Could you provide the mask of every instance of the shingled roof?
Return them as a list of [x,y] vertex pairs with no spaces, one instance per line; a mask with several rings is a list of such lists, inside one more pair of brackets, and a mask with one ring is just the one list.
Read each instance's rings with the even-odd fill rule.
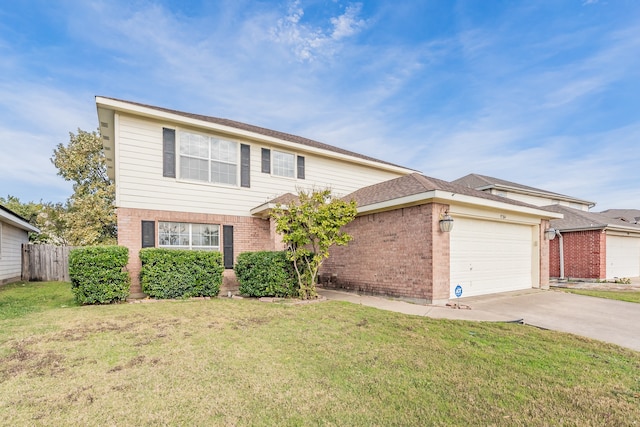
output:
[[349,156],[365,160],[405,169],[410,172],[412,169],[351,151],[310,139],[295,135],[244,123],[228,119],[196,114],[135,102],[113,98],[100,96],[100,98],[128,104],[157,111],[200,121],[224,126],[261,135],[279,139],[285,141]]
[[405,197],[437,190],[479,198],[524,207],[539,209],[539,207],[515,200],[494,195],[465,186],[442,180],[422,175],[418,173],[414,173],[408,175],[363,188],[356,191],[345,197],[346,200],[355,200],[359,206],[365,206]]
[[614,228],[620,228],[636,230],[640,233],[640,225],[631,224],[622,220],[614,218],[598,213],[588,212],[577,209],[559,205],[551,205],[540,208],[544,210],[560,213],[564,215],[564,219],[555,219],[551,220],[551,226],[561,231],[597,229]]
[[594,202],[584,200],[562,194],[549,191],[493,177],[473,173],[457,179],[451,182],[472,188],[482,190],[492,188],[510,190],[519,190],[524,192],[533,193],[541,195],[545,195],[551,198],[570,200],[586,204],[595,205]]
[[635,224],[640,224],[640,209],[608,209],[599,213],[611,218],[619,219],[628,223]]

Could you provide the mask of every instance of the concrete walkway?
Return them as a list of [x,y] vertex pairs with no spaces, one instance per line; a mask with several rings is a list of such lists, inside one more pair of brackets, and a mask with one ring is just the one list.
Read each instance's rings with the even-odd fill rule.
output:
[[407,314],[442,319],[464,320],[477,321],[505,321],[509,322],[519,320],[517,317],[493,313],[481,310],[467,309],[458,309],[444,306],[426,305],[415,304],[406,302],[377,296],[361,295],[354,293],[344,291],[323,289],[318,289],[318,293],[329,300],[335,300],[344,301],[385,310]]
[[448,307],[413,304],[381,297],[360,295],[342,291],[320,289],[319,293],[327,299],[344,301],[401,313],[443,319],[478,321],[514,322],[519,321],[526,324],[552,330],[566,332],[622,346],[640,352],[640,304],[590,297],[568,293],[557,290],[540,290],[534,289],[477,297],[461,298],[459,303],[471,309],[459,309]]

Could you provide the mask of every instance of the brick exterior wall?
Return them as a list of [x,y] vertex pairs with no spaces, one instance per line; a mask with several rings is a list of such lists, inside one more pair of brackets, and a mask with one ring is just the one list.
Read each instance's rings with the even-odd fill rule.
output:
[[[606,234],[600,230],[590,230],[586,231],[563,232],[564,272],[565,277],[570,278],[595,279],[606,279]],[[557,237],[550,242],[549,255],[549,268],[551,277],[560,277],[559,237]]]
[[433,203],[360,216],[343,229],[354,237],[347,246],[331,248],[330,256],[323,265],[321,272],[321,283],[326,287],[338,288],[365,293],[389,296],[425,303],[443,302],[449,300],[449,234],[440,232],[438,223],[440,214],[449,206]]
[[[158,243],[158,221],[167,221],[191,223],[220,224],[220,248],[223,247],[222,225],[230,225],[234,226],[234,262],[239,253],[248,251],[271,250],[275,247],[270,235],[271,231],[269,220],[250,217],[229,216],[223,215],[176,212],[171,211],[117,208],[118,230],[118,244],[127,247],[129,251],[129,263],[127,268],[131,276],[131,297],[143,296],[139,280],[141,264],[138,254],[142,246],[141,221],[155,221],[156,233],[155,231],[156,247]],[[232,270],[225,270],[225,283],[222,288],[233,287],[235,277]]]

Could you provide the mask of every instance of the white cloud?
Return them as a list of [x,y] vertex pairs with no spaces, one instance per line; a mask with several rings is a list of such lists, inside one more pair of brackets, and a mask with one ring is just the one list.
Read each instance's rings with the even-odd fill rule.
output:
[[279,19],[270,32],[274,41],[289,46],[300,61],[312,61],[319,58],[333,56],[340,47],[339,41],[355,35],[365,27],[366,21],[358,16],[361,11],[362,5],[358,3],[348,6],[343,14],[329,19],[332,28],[327,29],[313,24],[307,24],[303,23],[304,12],[299,0],[295,0],[290,3],[288,14],[284,17]]

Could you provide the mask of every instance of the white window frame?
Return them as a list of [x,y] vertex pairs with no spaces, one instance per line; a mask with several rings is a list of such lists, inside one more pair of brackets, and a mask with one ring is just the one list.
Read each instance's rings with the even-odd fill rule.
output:
[[[220,251],[220,224],[189,223],[173,221],[158,221],[158,247],[165,248],[196,250],[211,250]],[[173,224],[181,226],[186,226],[186,230],[184,234],[188,239],[188,244],[163,244],[162,242],[165,237],[166,232],[161,231],[164,224]],[[194,245],[194,228],[199,227],[200,226],[207,226],[215,228],[217,232],[217,245]],[[180,239],[180,235],[178,235],[178,239]]]
[[[275,176],[286,178],[295,179],[297,174],[297,170],[296,155],[293,153],[275,150],[271,150],[271,174]],[[290,173],[287,167],[288,165],[283,164],[282,159],[283,158],[277,159],[277,155],[282,156],[291,157],[291,165]]]
[[[187,130],[177,130],[177,151],[178,162],[177,173],[178,179],[192,182],[219,185],[235,187],[240,187],[240,175],[241,171],[240,158],[240,144],[236,141],[217,137]],[[183,158],[202,160],[207,161],[207,180],[183,176],[182,165],[183,167]],[[192,154],[185,154],[182,152],[183,148],[183,137],[187,135],[192,135],[206,139],[208,147],[207,148],[208,153],[206,157]],[[235,167],[234,182],[232,183],[212,180],[212,163],[216,163],[222,165],[230,165]],[[214,154],[213,145],[217,141],[232,144],[235,148],[235,158],[232,160],[216,158],[212,158]]]

